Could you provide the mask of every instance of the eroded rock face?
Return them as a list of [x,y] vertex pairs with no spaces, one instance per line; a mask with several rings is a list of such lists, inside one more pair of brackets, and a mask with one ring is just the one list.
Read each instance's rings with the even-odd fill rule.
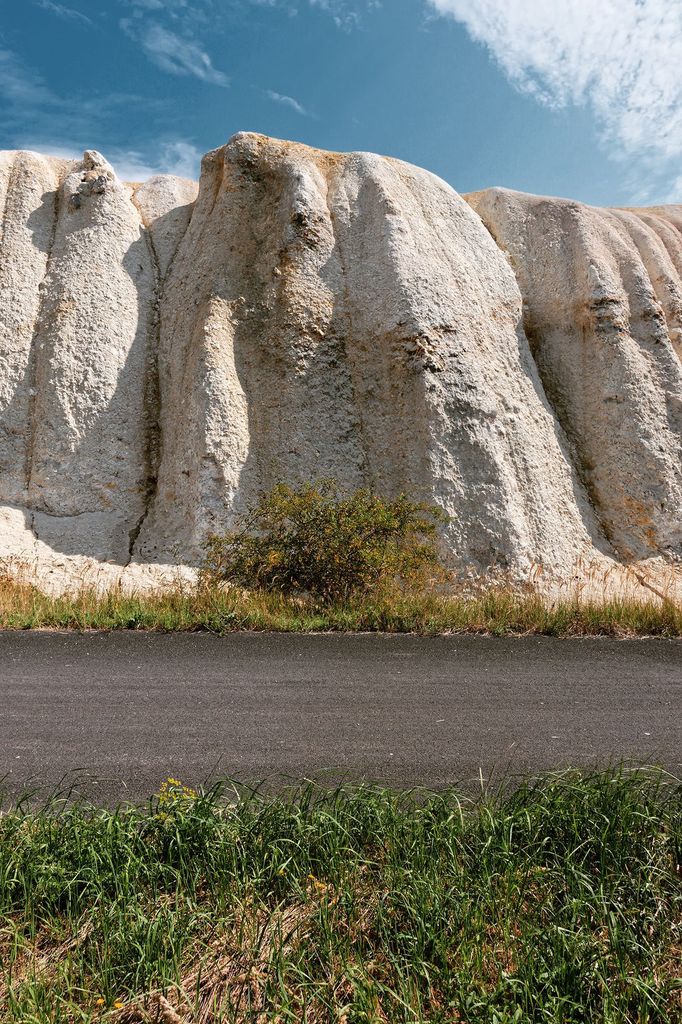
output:
[[662,553],[674,557],[682,551],[682,301],[682,210],[675,208],[652,210],[602,210],[563,200],[539,198],[496,188],[468,197],[500,246],[508,255],[524,298],[524,325],[547,395],[571,443],[574,460],[606,535],[620,557],[630,560]]
[[0,495],[4,501],[21,503],[25,498],[30,471],[30,454],[32,450],[35,396],[35,354],[34,338],[41,302],[41,291],[55,234],[57,193],[60,181],[67,172],[67,164],[30,153],[0,153],[0,207],[3,211],[0,257]]
[[100,153],[89,151],[80,163],[69,164],[28,153],[4,154],[2,181],[6,189],[0,257],[0,467],[0,501],[23,508],[27,527],[47,545],[62,553],[124,563],[129,560],[153,488],[158,457],[158,314],[164,273],[187,225],[197,186],[180,180],[149,182],[137,188],[121,183]]
[[[604,211],[492,189],[465,199],[427,171],[371,154],[333,154],[244,133],[204,158],[200,186],[163,176],[139,186],[121,184],[103,157],[92,151],[77,165],[24,153],[0,155],[0,197],[5,207],[0,261],[0,503],[49,549],[117,562],[194,563],[208,534],[229,525],[236,512],[273,483],[332,476],[348,487],[365,485],[435,501],[452,516],[442,541],[454,562],[524,571],[534,562],[565,576],[579,559],[681,557],[681,481],[682,212],[676,207],[644,211]],[[20,537],[1,548],[21,550]]]

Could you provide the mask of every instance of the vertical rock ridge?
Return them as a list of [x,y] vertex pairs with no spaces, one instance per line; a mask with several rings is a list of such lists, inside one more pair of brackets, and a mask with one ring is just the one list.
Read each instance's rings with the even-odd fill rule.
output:
[[[43,277],[38,287],[39,295],[35,318],[33,322],[31,334],[31,344],[27,369],[28,399],[28,436],[26,442],[26,455],[24,475],[24,489],[27,500],[31,490],[36,429],[36,400],[38,380],[38,344],[37,340],[38,328],[41,318],[43,293],[46,279],[49,273],[60,210],[59,199],[63,174],[56,181],[57,186],[52,205],[52,221],[47,248],[47,255]],[[30,528],[34,529],[34,516],[32,516]]]
[[[667,417],[673,456],[675,450],[682,451],[682,368],[676,346],[682,334],[682,281],[658,233],[633,211],[603,211],[602,216],[613,219],[619,227],[627,249],[633,248],[640,255],[641,267],[634,261],[635,272],[623,279],[630,298],[631,325],[633,321],[633,305],[639,304],[638,327],[635,333],[641,349],[648,361],[655,384],[654,392],[659,398],[659,414]],[[682,473],[677,488],[682,498]]]
[[358,468],[363,484],[371,489],[377,489],[377,482],[371,471],[369,463],[367,426],[365,422],[363,405],[360,399],[360,383],[357,378],[356,368],[348,348],[356,334],[349,283],[350,268],[346,261],[341,228],[336,208],[344,162],[336,159],[322,161],[321,169],[325,179],[326,189],[324,198],[333,240],[333,250],[336,255],[340,287],[334,306],[334,319],[344,364],[347,369],[352,405],[356,417],[360,456]]
[[19,154],[12,152],[1,152],[0,157],[0,205],[2,209],[2,218],[0,222],[0,252],[4,241],[6,232],[7,218],[12,190],[12,185],[15,168]]
[[62,182],[55,242],[45,287],[37,339],[42,354],[37,367],[36,432],[29,503],[36,510],[40,536],[90,556],[124,562],[128,556],[129,534],[142,511],[146,486],[147,437],[144,425],[149,335],[153,317],[154,270],[137,212],[127,192],[103,157],[91,150]]
[[33,439],[34,369],[36,350],[35,329],[41,306],[43,288],[54,237],[54,211],[60,178],[67,166],[63,161],[51,160],[29,152],[20,152],[15,154],[0,154],[0,179],[4,194],[2,240],[0,244],[0,424],[0,499],[17,504],[25,501]]
[[[377,396],[366,404],[374,409],[369,432],[376,440],[376,460],[382,467],[380,485],[406,487],[440,503],[452,517],[447,545],[462,561],[503,566],[529,564],[536,551],[548,566],[575,557],[549,537],[558,514],[563,514],[572,552],[591,548],[589,532],[581,518],[588,512],[576,504],[570,466],[557,442],[552,417],[527,375],[519,347],[521,300],[513,274],[478,218],[451,188],[432,175],[399,162],[358,155],[356,161],[357,195],[363,213],[349,221],[353,270],[350,290],[358,307],[354,319],[361,338],[356,350],[363,361],[357,379],[376,380]],[[534,494],[521,493],[532,478]]]
[[[166,278],[162,306],[159,357],[159,378],[161,409],[161,453],[156,496],[137,543],[138,556],[146,559],[173,558],[181,550],[186,558],[198,556],[202,537],[224,518],[224,505],[230,506],[237,491],[240,473],[248,451],[249,436],[244,397],[234,361],[234,333],[239,318],[238,311],[247,303],[231,270],[230,250],[234,251],[238,233],[233,237],[230,227],[238,200],[238,182],[224,188],[229,171],[222,148],[204,156],[198,196],[187,228]],[[222,200],[223,208],[219,217],[213,215]]]
[[142,513],[129,533],[128,563],[135,558],[138,539],[156,496],[161,448],[161,394],[159,380],[159,356],[161,325],[161,307],[164,283],[170,271],[180,245],[189,227],[196,202],[198,185],[185,179],[157,176],[131,189],[131,198],[139,213],[155,271],[155,299],[148,348],[147,385],[145,395],[145,419],[147,435],[147,482]]
[[629,214],[648,228],[659,240],[668,259],[658,257],[652,245],[650,249],[651,257],[647,261],[647,269],[668,320],[668,332],[674,351],[682,361],[682,218],[677,225],[662,214],[642,210],[616,211]]
[[[682,540],[682,482],[680,478],[680,442],[677,413],[671,413],[680,389],[679,361],[674,355],[665,315],[632,232],[636,234],[651,269],[655,245],[653,237],[624,215],[592,209],[570,201],[545,199],[494,188],[468,198],[498,242],[511,256],[525,303],[526,323],[545,388],[574,446],[591,496],[608,537],[626,561],[660,555],[678,557]],[[672,269],[660,249],[656,253]]]

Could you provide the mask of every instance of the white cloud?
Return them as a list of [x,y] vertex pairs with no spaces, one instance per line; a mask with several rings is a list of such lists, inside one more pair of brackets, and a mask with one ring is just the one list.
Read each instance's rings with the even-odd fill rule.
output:
[[357,25],[359,20],[359,15],[357,11],[349,8],[349,5],[342,0],[309,0],[311,6],[316,7],[331,14],[336,25],[341,28],[351,28]]
[[[160,174],[169,174],[194,180],[198,179],[202,152],[194,145],[186,140],[160,141],[155,152],[118,148],[108,149],[104,155],[112,165],[121,181],[140,182]],[[60,140],[51,141],[47,139],[40,140],[30,139],[23,144],[22,148],[39,153],[68,160],[81,161],[84,148],[74,143],[70,144]]]
[[191,179],[198,180],[202,152],[193,144],[184,139],[159,143],[157,154],[144,156],[140,152],[132,150],[112,150],[109,159],[120,178],[127,181],[142,181],[159,174],[169,174]]
[[47,11],[67,20],[77,21],[89,25],[93,25],[92,20],[80,11],[67,7],[52,0],[37,0],[38,6]]
[[302,116],[312,117],[313,115],[298,101],[294,98],[271,90],[266,90],[265,95],[274,102],[289,107],[297,113]]
[[162,172],[192,179],[198,179],[203,151],[193,144],[182,139],[171,143],[165,143],[162,147],[162,158],[161,162]]
[[427,0],[438,13],[452,16],[465,26],[472,38],[486,45],[512,82],[544,103],[560,107],[570,104],[588,104],[596,115],[604,140],[615,156],[635,155],[651,166],[677,161],[682,155],[682,0],[564,0],[560,3],[547,0]]
[[[144,100],[140,96],[113,92],[103,95],[95,91],[76,96],[62,95],[54,91],[37,71],[25,65],[15,53],[0,46],[0,97],[3,101],[3,124],[9,144],[13,148],[30,150],[67,159],[80,159],[85,148],[103,148],[100,141],[109,134],[107,127],[113,117]],[[166,141],[158,143],[154,160],[143,158],[140,154],[107,146],[105,155],[135,169],[137,180],[159,173],[174,173],[182,176],[195,177],[198,169],[199,153],[193,145],[184,140]],[[144,98],[150,112],[164,109],[164,101]]]
[[381,7],[381,0],[308,0],[310,6],[317,8],[328,13],[339,28],[349,30],[360,25],[362,14],[369,10]]
[[55,106],[58,102],[56,97],[39,74],[24,66],[17,56],[11,50],[0,48],[0,94],[12,108],[23,107],[31,105]]
[[139,43],[149,59],[164,71],[178,75],[190,75],[208,83],[225,87],[229,84],[229,77],[213,66],[210,56],[195,42],[183,37],[154,21],[127,18],[120,21],[121,28],[134,40]]
[[171,10],[187,8],[187,0],[128,0],[133,7],[142,8],[148,10]]

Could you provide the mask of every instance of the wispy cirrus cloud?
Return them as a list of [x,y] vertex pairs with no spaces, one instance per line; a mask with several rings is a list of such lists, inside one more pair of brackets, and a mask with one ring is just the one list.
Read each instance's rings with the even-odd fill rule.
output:
[[560,5],[542,0],[427,0],[431,8],[443,15],[449,15],[464,25],[472,38],[485,45],[513,84],[549,106],[588,105],[594,112],[604,143],[615,157],[636,157],[642,169],[669,179],[682,154],[682,0],[566,0]]
[[0,48],[0,95],[6,106],[6,116],[11,117],[15,110],[29,106],[53,107],[59,100],[46,83],[42,76],[25,66],[18,56],[12,51],[6,48]]
[[[38,136],[47,135],[54,138],[56,124],[62,137],[73,138],[83,137],[87,145],[92,145],[92,134],[98,134],[109,118],[126,105],[141,101],[139,96],[115,92],[108,92],[105,97],[97,91],[75,97],[57,92],[38,71],[28,65],[11,49],[0,47],[0,112],[5,130],[16,146],[24,146],[27,130]],[[153,106],[160,107],[161,101],[146,100]]]
[[239,0],[118,0],[119,4],[135,18],[153,17],[171,23],[188,38],[192,38],[192,30],[210,27],[222,21],[224,17]]
[[214,67],[211,59],[207,52],[195,41],[170,29],[158,22],[139,18],[125,18],[120,21],[121,27],[131,39],[138,43],[148,58],[162,70],[175,75],[193,76],[207,83],[223,87],[228,86],[230,79],[224,72]]
[[[254,7],[277,9],[286,11],[290,16],[295,16],[306,8],[314,8],[327,14],[339,29],[350,30],[361,25],[363,13],[381,6],[381,0],[301,0],[297,3],[292,0],[233,0],[234,3]],[[142,0],[142,2],[155,2],[155,0]]]
[[310,6],[318,8],[329,13],[338,27],[348,29],[354,27],[359,23],[360,13],[355,6],[350,4],[344,0],[309,0]]
[[269,90],[265,90],[265,95],[274,102],[288,107],[301,116],[308,117],[316,117],[306,107],[293,97],[275,92],[277,91]]
[[79,22],[86,25],[93,25],[92,19],[80,11],[66,6],[53,0],[37,0],[37,6],[61,18],[72,21]]
[[149,10],[160,11],[164,10],[168,12],[187,10],[189,6],[187,0],[129,0],[130,5],[134,7]]
[[381,6],[381,0],[307,0],[310,6],[326,12],[331,16],[337,27],[348,30],[359,25],[363,14],[367,11]]
[[[4,127],[13,148],[30,150],[67,159],[80,159],[84,150],[98,145],[103,131],[107,134],[107,120],[130,105],[139,103],[142,97],[121,93],[109,93],[104,97],[96,91],[86,96],[73,97],[56,92],[39,73],[26,64],[11,50],[0,47],[0,106]],[[197,176],[201,153],[188,139],[150,140],[144,151],[108,146],[105,154],[125,180],[143,180],[156,174],[167,173],[193,178]],[[160,101],[145,99],[148,108],[164,109]]]

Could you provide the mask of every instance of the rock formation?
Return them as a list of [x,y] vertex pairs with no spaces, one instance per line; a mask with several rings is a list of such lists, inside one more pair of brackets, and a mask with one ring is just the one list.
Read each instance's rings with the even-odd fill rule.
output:
[[682,207],[646,210],[600,210],[573,202],[529,196],[497,188],[468,197],[514,268],[524,301],[523,325],[547,395],[568,438],[575,463],[605,534],[619,557],[630,560],[662,553],[673,557],[682,551]]
[[39,559],[53,552],[117,563],[194,563],[208,534],[227,527],[236,512],[273,483],[333,476],[349,488],[364,484],[437,502],[451,517],[442,540],[454,563],[524,572],[535,562],[562,576],[578,562],[682,557],[682,207],[608,211],[496,189],[463,198],[440,178],[405,163],[369,154],[334,154],[244,133],[203,160],[200,184],[163,176],[139,185],[123,184],[95,151],[73,164],[28,153],[0,154],[0,531],[0,552],[19,555],[31,546]]

